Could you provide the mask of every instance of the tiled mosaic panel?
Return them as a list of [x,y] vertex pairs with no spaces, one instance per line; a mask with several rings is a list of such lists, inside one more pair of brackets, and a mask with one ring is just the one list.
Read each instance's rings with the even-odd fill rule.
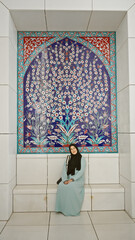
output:
[[88,32],[90,33],[78,32],[19,32],[18,35],[18,153],[46,153],[69,152],[68,147],[71,142],[77,144],[81,152],[117,152],[117,128],[116,105],[116,97],[115,40],[115,32]]

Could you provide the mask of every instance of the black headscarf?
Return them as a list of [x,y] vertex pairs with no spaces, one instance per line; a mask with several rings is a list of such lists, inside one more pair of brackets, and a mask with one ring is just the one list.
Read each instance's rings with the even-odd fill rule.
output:
[[[74,175],[75,173],[75,169],[79,171],[81,168],[81,158],[82,156],[79,151],[76,145],[74,144],[70,144],[69,149],[69,150],[71,154],[71,157],[68,163],[68,166],[67,175],[72,174],[70,175]],[[77,150],[77,154],[74,155],[74,154],[71,153],[71,147],[72,146],[74,146]]]

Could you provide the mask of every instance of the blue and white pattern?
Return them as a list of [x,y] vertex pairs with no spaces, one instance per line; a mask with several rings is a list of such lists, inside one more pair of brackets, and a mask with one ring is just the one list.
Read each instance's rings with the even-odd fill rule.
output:
[[[23,143],[18,146],[18,153],[24,153],[67,152],[70,143],[76,143],[81,152],[117,152],[117,132],[116,109],[116,78],[114,74],[115,70],[115,65],[112,69],[113,60],[109,64],[103,55],[89,43],[82,44],[82,39],[72,37],[66,36],[54,42],[50,44],[43,44],[40,51],[36,52],[32,60],[28,59],[23,71],[23,88],[22,88],[22,78],[18,74],[18,79],[21,83],[19,86],[18,97],[23,96],[23,110],[18,113],[18,127],[19,131],[23,130],[20,138]],[[23,120],[22,128],[19,128],[19,122],[21,119],[19,115],[23,111]],[[22,100],[19,105],[18,101],[19,110],[21,109]],[[22,95],[19,93],[23,89]]]

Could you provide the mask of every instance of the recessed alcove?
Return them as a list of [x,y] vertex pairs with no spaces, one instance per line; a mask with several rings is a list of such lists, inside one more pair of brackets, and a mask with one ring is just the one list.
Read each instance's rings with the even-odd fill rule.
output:
[[[97,169],[96,165],[99,166],[99,161],[103,162],[108,169],[112,169],[112,180],[107,176],[109,180],[105,180],[104,176],[99,175],[97,181],[94,176],[87,175],[87,185],[92,181],[92,184],[104,185],[113,184],[121,184],[125,190],[125,209],[131,216],[135,218],[134,206],[135,186],[135,176],[134,145],[135,139],[134,135],[135,131],[134,124],[135,115],[134,110],[134,93],[135,89],[134,72],[134,57],[133,52],[135,44],[135,39],[134,24],[135,12],[134,1],[114,1],[110,3],[110,1],[94,1],[80,1],[75,4],[70,1],[66,4],[59,0],[57,6],[55,1],[29,1],[19,2],[14,0],[13,2],[6,0],[0,2],[0,20],[5,23],[0,25],[0,49],[2,53],[0,60],[1,66],[0,90],[1,94],[0,105],[1,113],[0,136],[0,149],[1,153],[0,166],[0,200],[1,202],[0,213],[1,211],[0,220],[7,220],[13,211],[12,206],[12,194],[14,187],[18,184],[23,187],[25,185],[35,185],[46,184],[50,181],[50,185],[55,183],[51,180],[50,168],[44,171],[48,171],[46,181],[44,177],[39,178],[35,171],[35,178],[33,178],[31,170],[32,170],[31,164],[32,160],[36,169],[37,157],[30,156],[17,156],[16,145],[16,121],[17,77],[16,71],[17,67],[17,40],[16,36],[17,31],[116,31],[117,69],[117,100],[118,104],[117,108],[118,116],[118,143],[119,149],[118,154],[108,156],[108,161],[106,166],[107,159],[102,154],[98,154],[96,159],[91,160],[92,155],[88,156],[88,161],[92,161],[97,176]],[[60,155],[53,154],[52,159],[49,154],[46,161],[50,163],[55,159],[61,160]],[[101,192],[100,186],[94,191],[97,199],[97,192]],[[45,163],[40,155],[40,166]],[[43,174],[45,167],[41,170],[38,171]],[[65,160],[63,156],[61,163]],[[7,72],[2,70],[6,68]],[[87,170],[89,174],[91,169]],[[5,47],[6,51],[2,51]],[[37,178],[37,182],[34,180]],[[89,191],[90,194],[92,188]]]

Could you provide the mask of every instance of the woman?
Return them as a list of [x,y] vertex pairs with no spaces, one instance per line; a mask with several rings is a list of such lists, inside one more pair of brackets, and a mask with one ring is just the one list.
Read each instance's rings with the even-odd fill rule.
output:
[[58,188],[56,198],[56,206],[55,208],[56,212],[62,212],[64,215],[69,216],[76,216],[80,214],[80,212],[82,205],[84,197],[84,180],[85,162],[84,158],[83,158],[75,144],[70,144],[69,149],[71,154],[70,159],[67,164],[66,162],[65,162],[62,175],[62,180],[58,186]]

